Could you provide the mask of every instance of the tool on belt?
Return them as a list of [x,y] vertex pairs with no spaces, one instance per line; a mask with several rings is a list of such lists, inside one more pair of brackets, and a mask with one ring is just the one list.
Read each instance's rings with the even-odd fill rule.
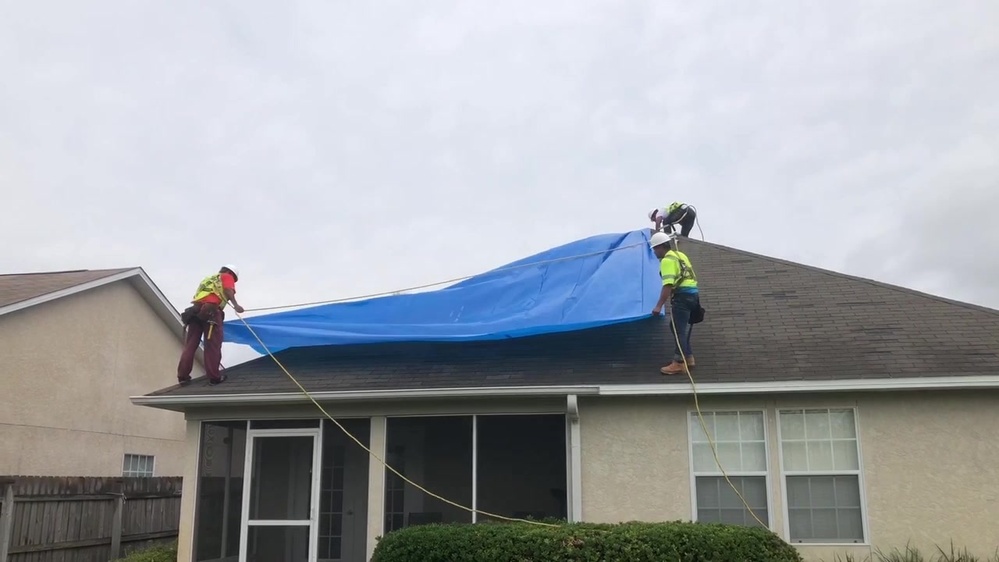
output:
[[219,305],[214,303],[196,302],[182,312],[181,317],[182,323],[186,326],[190,324],[196,320],[203,324],[208,324],[208,329],[206,339],[210,339],[212,331],[217,322],[217,314],[220,309]]

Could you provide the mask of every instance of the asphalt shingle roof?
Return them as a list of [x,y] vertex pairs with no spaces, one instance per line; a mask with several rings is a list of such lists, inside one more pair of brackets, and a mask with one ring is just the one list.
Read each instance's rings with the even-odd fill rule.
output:
[[127,271],[132,268],[88,270],[13,274],[6,274],[0,275],[0,307],[4,307],[101,279]]
[[[692,342],[697,364],[694,374],[699,382],[786,381],[999,374],[999,311],[957,302],[889,285],[693,240],[681,244],[698,274],[706,320],[694,327]],[[665,377],[657,370],[669,360],[674,341],[665,318],[651,319],[582,331],[489,342],[380,344],[288,349],[278,357],[309,391],[325,391],[537,385],[687,383],[685,375]],[[171,387],[153,393],[172,395],[295,392],[299,391],[267,356],[228,369],[229,381],[214,388],[200,381],[185,388]]]

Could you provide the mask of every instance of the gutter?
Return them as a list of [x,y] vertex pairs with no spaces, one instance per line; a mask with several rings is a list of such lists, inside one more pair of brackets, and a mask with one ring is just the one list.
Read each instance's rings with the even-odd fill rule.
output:
[[[690,383],[670,383],[666,384],[611,384],[589,385],[486,387],[472,388],[435,388],[347,391],[327,391],[311,393],[318,402],[333,402],[505,397],[582,396],[686,396],[694,394]],[[697,395],[733,395],[851,392],[879,392],[933,390],[976,390],[999,389],[999,375],[890,378],[825,381],[773,381],[696,384]],[[181,411],[188,406],[279,404],[311,403],[310,399],[300,392],[279,393],[150,395],[129,397],[133,404]]]
[[[783,394],[806,393],[894,391],[975,389],[999,389],[999,375],[972,375],[967,376],[917,377],[811,381],[800,380],[723,383],[701,383],[696,385],[697,395]],[[693,394],[691,384],[661,384],[601,385],[599,395],[604,396],[655,396],[689,395]]]
[[[587,386],[523,386],[437,389],[431,388],[414,389],[316,392],[309,394],[319,402],[340,401],[360,401],[452,398],[559,396],[563,397],[571,394],[584,395],[595,395],[599,393],[599,387],[595,385]],[[249,404],[281,404],[312,403],[302,392],[284,393],[220,394],[142,396],[130,396],[131,402],[136,405],[159,407],[180,406]]]

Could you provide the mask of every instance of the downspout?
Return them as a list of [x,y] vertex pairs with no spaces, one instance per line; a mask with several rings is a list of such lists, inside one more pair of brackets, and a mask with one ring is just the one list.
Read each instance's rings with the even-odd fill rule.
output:
[[578,399],[576,395],[567,395],[567,420],[569,424],[569,465],[571,473],[569,480],[570,484],[570,500],[571,514],[569,518],[571,522],[582,522],[582,477],[581,454],[581,435],[579,421]]

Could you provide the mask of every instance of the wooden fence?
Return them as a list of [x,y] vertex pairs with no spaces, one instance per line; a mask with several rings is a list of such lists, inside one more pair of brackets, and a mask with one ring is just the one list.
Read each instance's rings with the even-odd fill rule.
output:
[[0,477],[0,562],[105,562],[116,559],[138,549],[175,540],[178,533],[182,479],[178,477],[130,478]]

